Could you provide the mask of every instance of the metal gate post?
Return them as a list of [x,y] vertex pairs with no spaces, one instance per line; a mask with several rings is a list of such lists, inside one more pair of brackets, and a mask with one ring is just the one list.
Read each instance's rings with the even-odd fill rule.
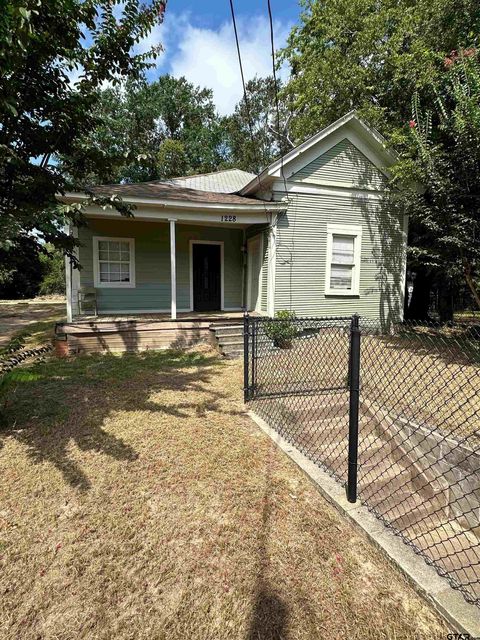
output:
[[359,424],[359,406],[360,384],[360,349],[361,335],[359,323],[360,316],[356,314],[351,318],[350,337],[349,374],[349,427],[348,460],[347,500],[351,503],[355,503],[357,499],[357,478],[358,456]]
[[249,399],[250,394],[249,391],[250,387],[249,382],[249,316],[247,311],[244,315],[243,331],[244,335],[244,400],[245,404]]
[[255,393],[256,387],[256,379],[257,373],[256,369],[257,345],[257,327],[256,322],[254,319],[252,322],[252,333],[251,356],[251,397],[253,397]]

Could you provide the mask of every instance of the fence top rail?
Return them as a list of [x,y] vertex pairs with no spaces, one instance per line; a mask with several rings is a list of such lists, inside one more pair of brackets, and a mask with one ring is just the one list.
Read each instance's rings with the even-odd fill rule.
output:
[[346,321],[351,321],[352,316],[335,316],[315,317],[311,317],[297,316],[289,318],[283,318],[263,316],[251,316],[247,314],[245,317],[252,322],[298,322],[313,321],[317,322]]

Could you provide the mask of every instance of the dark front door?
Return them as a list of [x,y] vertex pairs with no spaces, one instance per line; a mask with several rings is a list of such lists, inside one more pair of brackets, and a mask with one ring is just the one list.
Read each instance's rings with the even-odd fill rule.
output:
[[221,306],[221,249],[220,245],[210,244],[193,244],[192,250],[193,258],[193,302],[195,311],[213,311],[220,310]]

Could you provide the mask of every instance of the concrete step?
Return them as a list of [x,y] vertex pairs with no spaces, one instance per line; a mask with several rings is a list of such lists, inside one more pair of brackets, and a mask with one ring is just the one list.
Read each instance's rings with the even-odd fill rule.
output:
[[243,331],[243,323],[218,324],[214,324],[209,328],[214,334],[217,345],[220,351],[225,357],[232,358],[239,358],[243,357],[244,340]]
[[243,335],[235,335],[231,334],[233,335],[221,336],[216,336],[219,344],[224,345],[231,344],[235,344],[242,345],[243,348],[244,340]]
[[243,335],[243,327],[240,325],[224,325],[220,326],[213,326],[209,328],[214,331],[216,336],[237,335]]
[[229,359],[239,359],[243,358],[243,349],[242,351],[236,350],[230,350],[232,351],[227,351],[223,353],[224,356]]
[[241,351],[243,354],[243,343],[238,343],[232,342],[234,343],[219,343],[220,348],[225,352],[237,351]]

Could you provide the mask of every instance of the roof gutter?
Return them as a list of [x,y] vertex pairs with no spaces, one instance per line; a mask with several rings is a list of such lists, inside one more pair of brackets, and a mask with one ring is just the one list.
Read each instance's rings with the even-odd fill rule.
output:
[[[286,203],[280,202],[276,202],[258,201],[258,203],[247,203],[243,204],[239,203],[198,202],[177,200],[131,197],[124,197],[118,196],[121,201],[127,204],[156,208],[166,208],[184,210],[215,211],[219,211],[223,210],[227,211],[248,212],[277,212],[286,209]],[[67,203],[83,202],[89,199],[88,194],[77,192],[68,192],[63,195],[57,195],[57,199],[62,202]],[[112,207],[114,207],[114,202],[112,199]]]

